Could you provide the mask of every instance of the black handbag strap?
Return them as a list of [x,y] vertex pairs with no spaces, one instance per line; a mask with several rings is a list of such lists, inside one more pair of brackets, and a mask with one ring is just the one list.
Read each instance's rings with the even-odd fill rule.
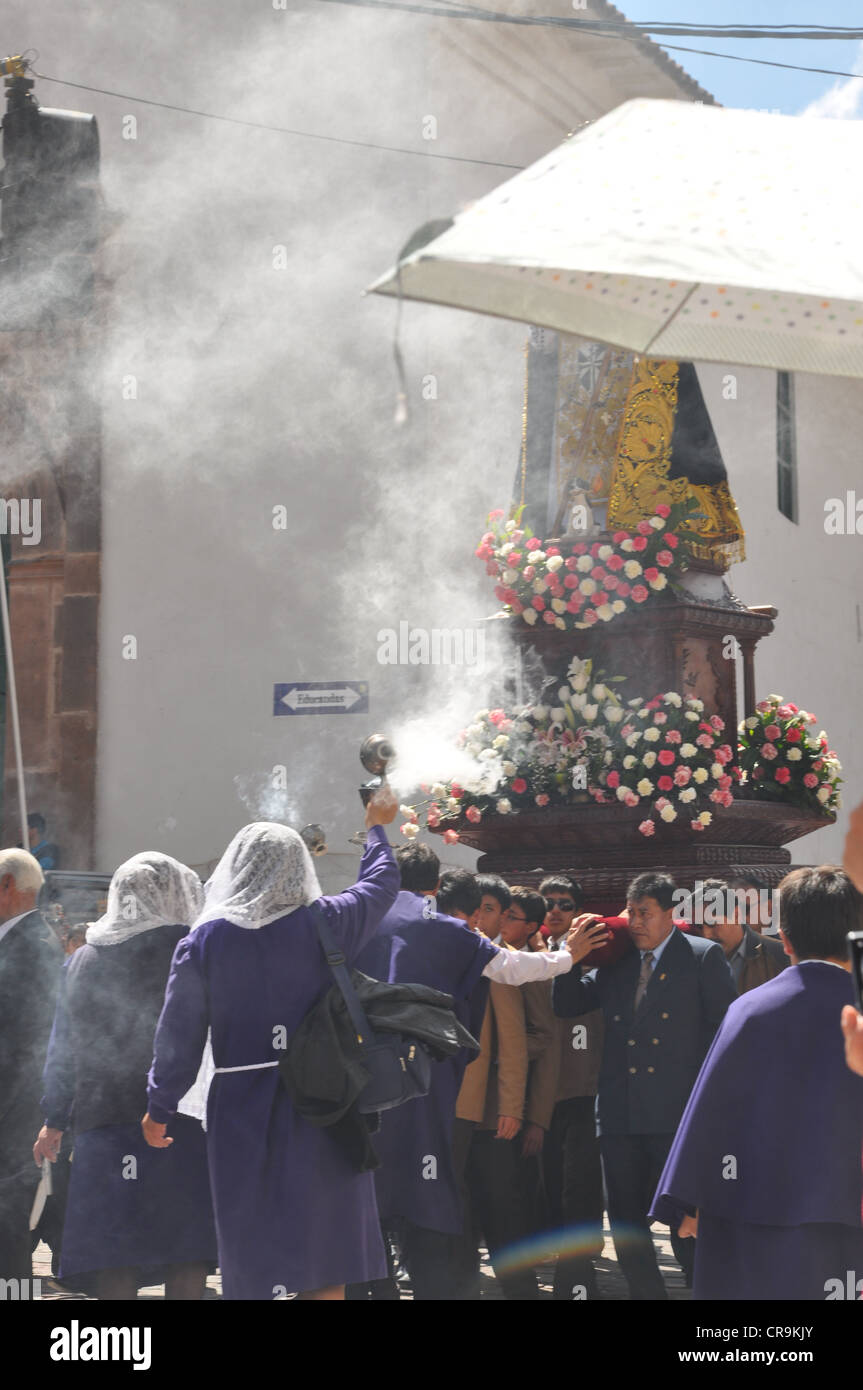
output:
[[350,1018],[360,1045],[367,1046],[371,1043],[372,1035],[371,1029],[353,985],[345,957],[331,931],[324,914],[317,901],[309,904],[323,952],[344,1000]]

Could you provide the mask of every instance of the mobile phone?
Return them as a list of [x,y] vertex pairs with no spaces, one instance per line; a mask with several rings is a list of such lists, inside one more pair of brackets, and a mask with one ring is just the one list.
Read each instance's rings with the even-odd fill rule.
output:
[[856,1008],[863,1014],[863,932],[850,932],[847,936],[851,959],[851,972],[854,985]]

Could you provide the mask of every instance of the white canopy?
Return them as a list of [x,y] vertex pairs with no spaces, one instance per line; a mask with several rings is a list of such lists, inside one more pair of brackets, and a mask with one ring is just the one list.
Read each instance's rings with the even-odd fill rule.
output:
[[638,99],[625,103],[471,206],[443,232],[370,287],[380,293],[403,296],[520,320],[654,356],[863,377],[863,122],[782,116],[675,101]]

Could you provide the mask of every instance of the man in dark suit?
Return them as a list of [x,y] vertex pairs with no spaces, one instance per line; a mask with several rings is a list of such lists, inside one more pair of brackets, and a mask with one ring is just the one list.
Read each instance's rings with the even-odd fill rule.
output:
[[[614,964],[592,970],[579,979],[574,972],[554,982],[553,1005],[558,1017],[576,1017],[601,1007],[604,1017],[605,1037],[597,1100],[597,1117],[611,1228],[619,1262],[634,1300],[656,1300],[668,1297],[656,1260],[648,1219],[651,1200],[687,1100],[714,1035],[737,990],[720,946],[678,930],[672,921],[676,887],[670,875],[651,872],[640,875],[628,886],[627,903],[632,950]],[[582,959],[608,936],[601,920],[586,916],[577,919],[574,959]],[[694,1242],[682,1240],[674,1231],[671,1244],[690,1284]]]
[[781,941],[755,931],[747,922],[746,889],[719,882],[714,905],[705,898],[702,931],[705,939],[717,942],[721,946],[735,982],[738,994],[743,994],[767,982],[783,971],[791,963]]
[[23,849],[0,850],[0,1278],[29,1279],[32,1271],[29,1216],[40,1174],[32,1156],[33,1140],[41,1125],[42,1072],[52,1023],[62,960],[60,946],[34,906],[43,881],[42,870],[34,857]]

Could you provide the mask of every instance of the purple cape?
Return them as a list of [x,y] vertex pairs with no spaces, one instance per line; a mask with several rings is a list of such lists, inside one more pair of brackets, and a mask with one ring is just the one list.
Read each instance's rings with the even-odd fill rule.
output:
[[[372,1139],[382,1165],[375,1175],[378,1206],[382,1221],[401,1218],[428,1229],[453,1234],[462,1232],[461,1204],[451,1150],[456,1101],[465,1068],[470,1058],[464,1050],[451,1059],[434,1064],[429,1094],[381,1115],[381,1129]],[[437,914],[425,915],[431,901],[402,890],[377,932],[356,961],[356,967],[374,978],[395,983],[419,983],[441,990],[454,996],[456,1015],[478,1040],[489,988],[481,973],[498,952],[496,947],[461,921]]]
[[854,1075],[845,1064],[840,1012],[853,998],[851,975],[826,962],[805,961],[739,998],[728,1011],[702,1067],[679,1126],[654,1198],[651,1218],[670,1223],[695,1207],[720,1220],[763,1227],[789,1227],[825,1222],[859,1229],[861,1221],[861,1148],[863,1144],[863,1078]]

